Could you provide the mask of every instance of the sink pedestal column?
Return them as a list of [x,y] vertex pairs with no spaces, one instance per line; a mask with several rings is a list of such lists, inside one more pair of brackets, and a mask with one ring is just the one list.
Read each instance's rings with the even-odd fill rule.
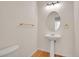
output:
[[54,57],[54,41],[52,41],[54,40],[50,41],[50,56],[53,57]]
[[55,53],[55,40],[51,40],[50,43],[50,57],[54,57]]

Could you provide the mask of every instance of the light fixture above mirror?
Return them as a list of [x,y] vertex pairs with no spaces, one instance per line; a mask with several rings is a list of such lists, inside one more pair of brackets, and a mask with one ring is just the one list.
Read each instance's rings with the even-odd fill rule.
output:
[[45,9],[47,10],[51,10],[51,11],[55,9],[59,10],[59,8],[60,10],[62,6],[63,8],[63,2],[61,1],[47,1],[45,5]]
[[61,2],[58,1],[52,1],[47,3],[48,6],[54,5]]

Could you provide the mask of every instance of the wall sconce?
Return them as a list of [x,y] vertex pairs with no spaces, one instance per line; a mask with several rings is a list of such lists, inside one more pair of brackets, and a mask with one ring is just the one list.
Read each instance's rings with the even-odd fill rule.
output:
[[54,1],[52,2],[48,2],[47,5],[49,6],[54,5],[60,2],[58,1]]

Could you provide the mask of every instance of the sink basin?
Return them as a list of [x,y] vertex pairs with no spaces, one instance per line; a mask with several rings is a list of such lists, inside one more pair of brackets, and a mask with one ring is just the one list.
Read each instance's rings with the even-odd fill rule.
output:
[[49,33],[45,35],[46,38],[50,40],[56,40],[61,38],[61,35],[53,33]]

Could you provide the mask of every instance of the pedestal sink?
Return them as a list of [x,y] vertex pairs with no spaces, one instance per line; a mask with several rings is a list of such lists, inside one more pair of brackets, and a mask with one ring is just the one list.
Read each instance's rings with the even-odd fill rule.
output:
[[54,57],[55,51],[55,41],[61,38],[61,35],[53,33],[49,33],[45,35],[46,39],[50,40],[50,56],[53,57]]

